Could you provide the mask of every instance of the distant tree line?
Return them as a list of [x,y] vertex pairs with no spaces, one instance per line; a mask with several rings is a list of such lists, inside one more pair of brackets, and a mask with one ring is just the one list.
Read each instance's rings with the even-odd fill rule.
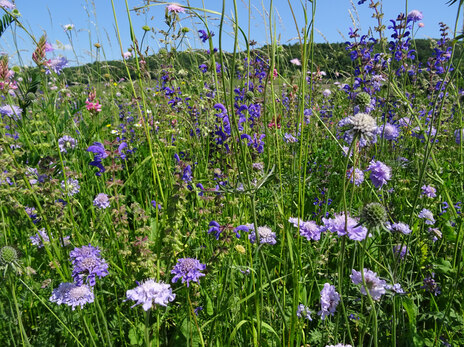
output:
[[[140,78],[139,70],[147,78],[156,78],[162,68],[168,68],[177,73],[183,70],[187,72],[198,70],[200,65],[204,64],[210,69],[210,58],[206,50],[175,51],[167,52],[163,50],[156,54],[145,57],[143,62],[139,62],[140,70],[136,68],[136,63],[134,58],[129,59],[125,62],[120,60],[108,61],[98,61],[81,66],[64,68],[63,72],[67,80],[74,83],[85,84],[99,82],[117,81],[123,78],[127,79],[128,71],[132,79]],[[308,59],[308,68],[317,69],[326,72],[329,77],[336,78],[338,74],[352,70],[352,62],[345,43],[314,43],[313,52]],[[276,65],[280,74],[288,76],[298,71],[300,67],[290,63],[291,59],[296,58],[301,59],[301,46],[298,44],[278,46],[275,51]],[[426,67],[428,58],[432,57],[436,43],[429,39],[418,39],[411,43],[411,48],[416,50],[414,62]],[[259,55],[266,60],[270,53],[270,45],[250,50],[250,55],[252,59]],[[383,48],[378,43],[374,47],[374,53],[383,52]],[[229,62],[232,57],[232,53],[224,53],[224,60]],[[247,52],[241,52],[237,55],[241,61],[247,56]],[[216,62],[219,62],[218,52],[216,54]],[[243,62],[236,65],[243,67]],[[388,44],[385,48],[388,54]]]

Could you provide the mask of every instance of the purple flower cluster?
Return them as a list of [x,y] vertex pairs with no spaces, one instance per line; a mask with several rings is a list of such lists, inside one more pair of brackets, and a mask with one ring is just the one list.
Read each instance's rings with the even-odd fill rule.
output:
[[395,223],[390,226],[390,230],[393,231],[399,232],[406,235],[406,234],[410,234],[412,232],[410,228],[407,224],[400,222],[399,223]]
[[68,62],[68,60],[64,57],[57,57],[59,58],[49,60],[45,65],[46,70],[45,73],[47,74],[51,74],[53,70],[53,72],[59,75],[63,69],[63,68],[67,66]]
[[[368,269],[364,268],[363,272],[366,285],[370,295],[373,300],[379,300],[385,292],[386,281],[379,278],[376,273]],[[349,276],[354,284],[363,284],[362,275],[361,272],[352,269],[352,274]],[[368,295],[364,284],[361,288],[361,293],[364,295]]]
[[173,301],[176,295],[172,293],[172,290],[169,284],[166,284],[162,282],[157,282],[152,279],[146,279],[142,284],[136,283],[139,285],[135,288],[127,291],[126,294],[128,300],[133,300],[137,302],[130,308],[132,308],[136,306],[142,304],[143,309],[146,311],[153,307],[153,304],[157,304],[161,306],[167,306],[168,303]]
[[435,224],[435,220],[433,214],[430,210],[423,208],[418,215],[418,217],[425,220],[425,224],[431,225]]
[[427,197],[429,198],[433,198],[436,197],[436,189],[432,186],[428,185],[424,185],[420,188],[422,189],[422,194]]
[[93,205],[100,209],[105,209],[109,207],[110,206],[110,202],[107,194],[103,193],[99,193],[96,197],[93,202]]
[[94,247],[89,244],[88,246],[84,246],[77,248],[70,252],[71,261],[73,265],[72,275],[76,284],[81,285],[86,281],[92,288],[96,283],[96,275],[100,278],[104,277],[108,275],[108,265],[105,260],[101,258],[99,247]]
[[375,187],[380,189],[384,185],[391,179],[391,168],[380,161],[376,161],[372,160],[369,165],[367,169],[367,171],[371,171],[370,178],[372,182]]
[[333,218],[322,218],[323,224],[324,222],[325,229],[331,232],[336,232],[340,237],[347,235],[351,240],[360,241],[364,240],[367,236],[368,232],[367,228],[359,224],[357,220],[349,216],[345,217],[345,213],[338,214]]
[[[40,250],[40,248],[44,247],[44,243],[49,243],[50,239],[45,229],[46,228],[43,228],[38,230],[39,231],[35,234],[36,235],[30,236],[31,244],[37,246]],[[69,240],[70,236],[64,236],[61,243],[62,247],[66,246],[70,244]]]
[[77,179],[69,178],[65,181],[67,182],[63,181],[61,183],[61,187],[66,193],[69,197],[70,197],[80,192],[80,187],[79,183]]
[[364,180],[364,175],[363,171],[357,168],[355,168],[354,173],[353,175],[353,168],[349,168],[347,172],[347,177],[350,181],[352,184],[354,180],[354,182],[356,186],[357,186],[361,185]]
[[301,318],[305,318],[311,321],[312,321],[312,319],[310,315],[311,313],[309,309],[309,308],[302,304],[299,304],[298,308],[297,309],[297,314],[296,312],[297,317]]
[[336,291],[335,286],[328,284],[330,283],[325,283],[323,288],[320,294],[321,294],[320,302],[321,306],[321,311],[318,312],[318,315],[320,315],[323,321],[327,316],[331,315],[333,316],[336,310],[338,304],[340,300],[340,295]]
[[79,285],[75,283],[60,283],[59,287],[53,290],[52,295],[49,300],[52,302],[59,304],[57,305],[65,304],[72,307],[72,310],[75,310],[76,305],[82,308],[86,303],[90,303],[94,302],[94,293],[88,285]]
[[[268,244],[272,245],[276,244],[276,233],[272,231],[269,227],[265,226],[257,227],[257,231],[259,235],[259,240],[260,244]],[[255,243],[256,241],[256,232],[254,227],[251,228],[251,232],[249,235],[249,239],[251,243]]]
[[179,258],[177,263],[172,270],[171,273],[176,275],[172,279],[172,283],[176,283],[180,279],[182,279],[182,283],[187,283],[187,287],[189,287],[189,282],[191,281],[199,283],[199,278],[206,275],[200,272],[206,269],[206,265],[199,262],[199,260],[192,258]]
[[306,221],[298,220],[298,218],[292,218],[289,218],[289,222],[292,223],[295,227],[299,227],[300,233],[301,236],[305,237],[308,241],[312,240],[316,241],[320,240],[321,234],[323,230],[324,229],[319,226],[313,221]]
[[77,140],[67,135],[66,135],[58,139],[58,144],[61,152],[66,154],[68,149],[73,149],[75,148],[77,144]]

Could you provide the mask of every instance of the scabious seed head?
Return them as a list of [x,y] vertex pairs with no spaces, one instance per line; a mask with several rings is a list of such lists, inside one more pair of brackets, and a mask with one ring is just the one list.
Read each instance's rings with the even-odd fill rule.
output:
[[362,107],[366,107],[370,105],[371,103],[371,97],[368,93],[364,92],[361,92],[356,95],[355,100],[356,105],[358,105]]
[[370,142],[375,142],[376,136],[378,129],[376,122],[374,118],[368,114],[364,113],[358,113],[345,118],[342,124],[347,129],[345,135],[345,139],[350,143],[356,135],[366,145],[372,143]]
[[15,248],[14,248],[10,246],[5,246],[0,249],[0,262],[3,264],[11,264],[17,261],[18,259],[18,253]]
[[385,208],[381,204],[377,203],[370,203],[363,207],[361,214],[361,221],[366,223],[369,227],[379,227],[383,225],[387,220],[387,214]]

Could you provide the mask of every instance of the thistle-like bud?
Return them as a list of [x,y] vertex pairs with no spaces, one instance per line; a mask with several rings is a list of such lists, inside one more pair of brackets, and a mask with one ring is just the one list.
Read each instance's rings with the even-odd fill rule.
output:
[[18,259],[18,253],[15,248],[14,248],[10,246],[5,246],[0,249],[0,263],[3,265],[7,265],[15,263]]
[[366,107],[370,105],[371,103],[371,97],[368,93],[364,92],[361,92],[357,94],[355,98],[355,103],[361,107]]
[[360,219],[362,223],[366,223],[370,227],[381,227],[387,220],[387,213],[384,207],[379,203],[368,203],[363,209],[361,213]]

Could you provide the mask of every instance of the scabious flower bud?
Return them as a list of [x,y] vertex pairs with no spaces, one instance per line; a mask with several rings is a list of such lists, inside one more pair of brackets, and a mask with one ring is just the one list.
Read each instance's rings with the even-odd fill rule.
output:
[[14,248],[10,246],[5,246],[0,249],[0,263],[6,265],[14,263],[18,260],[18,253],[15,248]]
[[385,208],[381,204],[377,203],[368,203],[363,209],[361,213],[361,222],[365,223],[371,227],[379,227],[383,225],[387,220],[387,214]]
[[355,100],[356,105],[363,106],[361,107],[366,107],[370,105],[371,103],[371,97],[368,93],[364,92],[361,92],[356,95]]

